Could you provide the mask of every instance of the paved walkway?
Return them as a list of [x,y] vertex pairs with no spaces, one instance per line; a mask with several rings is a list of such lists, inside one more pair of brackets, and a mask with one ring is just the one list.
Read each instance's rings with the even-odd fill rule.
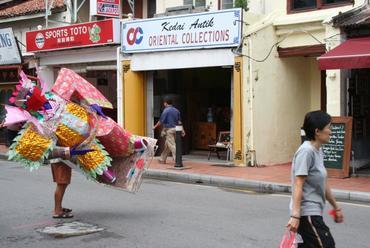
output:
[[5,145],[0,145],[0,154],[5,154],[7,151],[7,149]]
[[[180,171],[184,173],[197,174],[202,174],[214,176],[221,176],[249,180],[270,182],[280,184],[290,184],[290,173],[291,165],[289,164],[278,165],[263,167],[230,167],[214,165],[204,162],[183,161],[184,166],[188,166],[192,168]],[[329,181],[332,188],[340,190],[370,192],[370,178],[352,177],[353,178],[339,179],[330,178]],[[160,170],[175,171],[171,168],[175,163],[159,164],[157,159],[154,159],[150,166],[150,169],[155,170]]]

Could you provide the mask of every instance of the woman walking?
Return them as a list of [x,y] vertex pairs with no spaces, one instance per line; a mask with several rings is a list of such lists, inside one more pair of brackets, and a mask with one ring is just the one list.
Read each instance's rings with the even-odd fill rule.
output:
[[335,248],[335,243],[329,229],[323,221],[323,215],[326,199],[331,204],[335,212],[334,219],[337,224],[343,222],[343,214],[335,199],[327,182],[327,172],[324,166],[323,153],[321,146],[329,142],[331,133],[330,124],[331,126],[331,117],[327,113],[320,111],[309,112],[305,117],[303,128],[306,134],[307,140],[299,148],[294,157],[292,167],[292,195],[290,207],[291,215],[287,226],[291,231],[300,233],[304,242],[297,247],[303,248]]

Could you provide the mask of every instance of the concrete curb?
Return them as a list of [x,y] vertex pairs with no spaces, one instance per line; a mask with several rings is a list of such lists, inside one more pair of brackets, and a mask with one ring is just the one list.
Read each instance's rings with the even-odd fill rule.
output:
[[4,153],[0,153],[0,159],[3,160],[8,160],[8,156]]
[[[197,174],[182,172],[176,172],[165,170],[149,169],[145,172],[144,177],[147,178],[165,180],[185,183],[196,184],[201,184],[220,187],[224,187],[240,189],[249,190],[261,193],[291,193],[291,186],[286,184],[282,184],[270,182],[250,180],[219,176],[214,176],[202,174]],[[341,190],[333,189],[333,194],[338,200],[363,202],[370,203],[370,193],[357,191]]]

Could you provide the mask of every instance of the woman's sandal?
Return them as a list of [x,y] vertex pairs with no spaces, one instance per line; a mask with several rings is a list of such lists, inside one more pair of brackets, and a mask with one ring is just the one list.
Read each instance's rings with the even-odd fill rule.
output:
[[66,208],[62,208],[62,211],[65,213],[71,213],[72,211],[72,209]]
[[73,218],[73,215],[70,213],[62,212],[64,213],[62,213],[58,215],[53,215],[53,218],[56,219],[62,219]]

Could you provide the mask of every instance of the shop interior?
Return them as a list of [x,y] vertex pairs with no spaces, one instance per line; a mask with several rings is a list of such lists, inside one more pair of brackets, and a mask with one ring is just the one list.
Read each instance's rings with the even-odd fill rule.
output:
[[[96,64],[78,65],[80,66],[70,65],[72,66],[64,65],[63,67],[69,68],[75,71],[93,85],[112,103],[114,109],[104,109],[104,114],[109,117],[116,121],[117,121],[117,82],[116,69],[114,65],[110,65],[102,64],[94,63]],[[55,81],[61,67],[55,67],[54,69]]]
[[[9,98],[11,97],[16,85],[19,81],[18,75],[21,68],[28,76],[36,77],[36,72],[34,68],[32,69],[26,68],[26,66],[16,65],[14,66],[0,66],[0,104],[13,105],[9,102]],[[17,135],[22,126],[22,123],[16,124],[9,126],[6,128],[0,128],[0,145],[4,145],[8,147],[10,146],[13,140]]]
[[353,117],[352,159],[352,166],[357,168],[357,174],[366,174],[370,175],[370,69],[357,69],[355,70],[351,70],[347,88],[348,88],[348,115]]
[[[208,145],[216,144],[220,132],[231,131],[231,97],[232,71],[231,67],[213,67],[211,68],[183,69],[171,70],[155,71],[153,76],[154,116],[154,124],[158,121],[163,110],[163,98],[166,96],[171,96],[174,106],[180,110],[183,125],[186,132],[182,145],[183,154],[207,155]],[[158,153],[161,152],[164,146],[164,139],[160,139],[160,130],[156,130],[154,137],[160,140]]]

